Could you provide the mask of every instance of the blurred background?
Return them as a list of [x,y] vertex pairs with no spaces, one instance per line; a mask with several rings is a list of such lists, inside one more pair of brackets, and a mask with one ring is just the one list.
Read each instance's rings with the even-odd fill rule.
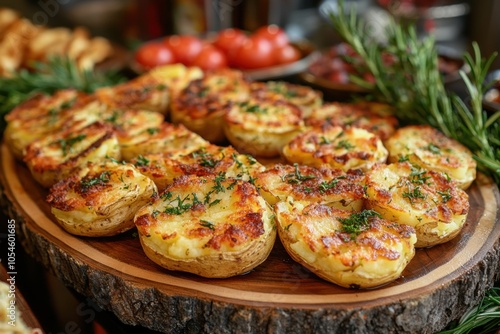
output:
[[[22,14],[36,24],[73,27],[80,25],[87,27],[94,35],[103,36],[129,47],[134,47],[135,43],[171,34],[201,33],[209,31],[216,31],[229,27],[237,27],[251,31],[265,24],[277,24],[284,28],[292,40],[297,39],[307,39],[320,48],[338,43],[338,39],[323,11],[335,8],[336,0],[168,0],[0,0],[0,6],[18,9]],[[468,50],[472,41],[478,42],[484,55],[500,50],[500,39],[496,33],[500,30],[500,1],[493,0],[345,0],[347,5],[354,5],[359,15],[363,16],[374,28],[374,33],[383,36],[383,27],[388,15],[415,22],[421,34],[434,34],[438,43],[460,51]],[[493,67],[500,67],[500,59],[496,59]]]

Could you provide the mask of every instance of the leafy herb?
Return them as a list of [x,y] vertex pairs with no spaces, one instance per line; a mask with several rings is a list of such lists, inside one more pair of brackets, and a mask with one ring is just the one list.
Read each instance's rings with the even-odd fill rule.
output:
[[452,195],[450,193],[450,189],[446,189],[446,190],[442,192],[438,191],[437,193],[441,196],[443,204],[449,201],[452,197]]
[[153,128],[149,128],[145,131],[147,131],[149,135],[153,135],[159,132],[160,130],[160,129],[156,127],[151,127]]
[[347,150],[353,149],[355,146],[350,143],[349,141],[345,140],[340,140],[335,147],[337,149],[343,148]]
[[[16,106],[38,93],[47,94],[53,94],[58,90],[72,88],[84,92],[90,93],[103,86],[112,86],[124,81],[126,79],[114,72],[96,72],[89,70],[79,70],[75,62],[67,57],[56,56],[49,58],[46,63],[38,62],[33,64],[34,70],[22,69],[13,73],[8,77],[4,77],[0,78],[0,134],[5,127],[4,116],[12,110]],[[62,109],[67,106],[61,106]]]
[[351,214],[348,218],[338,218],[342,225],[341,232],[347,233],[356,236],[362,232],[368,229],[369,223],[370,218],[375,217],[382,217],[378,212],[371,210],[363,210],[362,212],[356,213]]
[[[480,171],[490,175],[500,184],[500,110],[490,115],[483,111],[482,102],[484,94],[489,85],[485,80],[488,70],[498,53],[494,53],[487,59],[482,58],[478,43],[472,43],[473,54],[465,54],[464,59],[471,72],[468,77],[464,71],[458,71],[467,89],[469,102],[465,103],[461,98],[445,89],[438,65],[438,53],[432,36],[418,38],[414,24],[403,27],[390,18],[388,23],[385,43],[379,43],[369,31],[369,25],[359,19],[353,7],[350,13],[344,11],[344,1],[339,1],[336,13],[331,12],[330,17],[334,27],[340,35],[362,59],[375,79],[369,82],[358,76],[352,76],[351,80],[355,83],[371,90],[374,99],[393,105],[397,117],[404,122],[409,123],[428,124],[440,130],[446,135],[462,143],[472,151]],[[384,61],[387,57],[391,57],[391,62]]]
[[[189,194],[187,195],[181,199],[179,195],[176,196],[176,198],[169,202],[167,207],[165,208],[164,212],[168,214],[179,215],[183,214],[189,210],[195,205],[194,200],[190,202],[191,198]],[[193,194],[191,194],[195,196],[197,195]]]
[[324,145],[331,144],[331,141],[327,138],[325,136],[321,136],[320,138],[319,145]]
[[437,155],[441,153],[441,152],[440,148],[436,145],[432,143],[431,143],[425,147],[425,149]]
[[200,220],[200,225],[204,227],[209,228],[211,230],[215,230],[215,228],[214,223],[213,223],[209,221],[204,220]]
[[110,172],[108,171],[103,171],[98,177],[87,179],[85,178],[80,181],[80,185],[81,185],[83,192],[88,191],[89,188],[96,185],[104,185],[104,184],[109,182],[110,178]]
[[63,156],[65,156],[69,153],[72,152],[72,147],[77,143],[85,139],[87,135],[81,134],[74,137],[72,137],[65,139],[60,139],[55,142],[55,143],[60,145],[63,153]]
[[135,165],[136,166],[145,166],[149,165],[150,162],[149,159],[148,159],[141,155],[139,155],[136,160]]
[[432,177],[429,176],[425,176],[427,172],[425,169],[423,169],[413,166],[411,166],[411,172],[409,176],[410,177],[410,181],[414,184],[420,185],[425,184],[428,182],[426,181]]
[[340,179],[344,179],[347,177],[343,176],[340,176],[336,178],[329,181],[330,182],[324,181],[319,185],[319,190],[322,194],[330,189],[335,188],[338,183]]
[[296,162],[294,165],[295,169],[294,173],[290,173],[285,175],[281,177],[282,181],[285,182],[285,181],[290,184],[299,184],[310,179],[313,179],[317,177],[314,175],[302,175],[300,171],[299,166]]
[[409,190],[405,192],[403,192],[402,197],[404,198],[408,198],[411,204],[412,203],[413,204],[415,200],[420,199],[425,199],[426,197],[421,191],[420,187],[418,186],[417,186],[412,189],[411,190],[409,186]]

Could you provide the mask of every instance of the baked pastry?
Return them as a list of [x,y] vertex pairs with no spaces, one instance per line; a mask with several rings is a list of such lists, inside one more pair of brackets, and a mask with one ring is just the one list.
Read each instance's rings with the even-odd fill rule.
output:
[[134,219],[144,251],[151,260],[168,269],[189,272],[205,277],[220,278],[233,276],[245,273],[262,263],[268,256],[275,242],[276,233],[272,211],[253,185],[245,181],[225,177],[224,172],[217,175],[200,176],[188,175],[179,177],[150,204],[140,209]]
[[469,209],[468,195],[452,181],[439,172],[426,170],[407,162],[402,162],[387,165],[383,164],[375,166],[366,174],[367,194],[366,207],[377,211],[386,219],[414,227],[417,234],[417,240],[416,247],[429,247],[449,241],[460,232],[465,223]]
[[53,185],[57,182],[71,175],[78,169],[84,166],[89,162],[99,163],[108,157],[120,160],[120,150],[112,125],[96,122],[75,131],[70,128],[66,130],[52,133],[44,137],[33,142],[27,146],[24,161],[29,169],[33,177],[38,183],[47,188]]
[[388,155],[387,151],[379,137],[371,133],[364,129],[351,127],[345,129],[338,126],[330,126],[319,129],[312,129],[304,132],[298,135],[289,142],[283,149],[283,155],[288,162],[319,167],[325,165],[346,171],[350,169],[357,169],[368,170],[373,164],[385,162]]
[[131,164],[124,164],[108,161],[101,164],[90,164],[82,168],[81,170],[51,187],[47,198],[51,211],[59,224],[68,232],[75,235],[96,237],[111,236],[127,231],[135,226],[133,220],[136,210],[149,203],[150,199],[157,191],[155,184],[150,179],[143,175]]
[[217,144],[223,142],[225,138],[223,130],[224,118],[225,114],[230,110],[232,105],[247,99],[250,91],[249,84],[244,78],[242,72],[229,69],[207,71],[202,78],[191,81],[186,88],[173,97],[171,105],[171,121],[175,124],[182,124],[212,143]]
[[439,171],[456,181],[460,188],[467,189],[476,177],[476,162],[473,158],[470,150],[455,140],[446,136],[438,130],[430,126],[424,125],[413,125],[400,128],[384,143],[389,152],[388,162],[408,161],[419,166],[430,170]]
[[214,145],[209,145],[190,152],[181,152],[162,154],[155,154],[140,156],[131,160],[140,172],[152,179],[158,187],[159,191],[163,191],[174,179],[183,175],[195,175],[199,176],[216,175],[223,173],[228,177],[254,182],[259,172],[263,171],[265,167],[252,157],[245,154],[241,154],[231,147],[222,147]]
[[182,125],[175,125],[165,122],[159,126],[154,128],[147,128],[135,133],[133,136],[122,137],[120,141],[120,148],[123,159],[127,161],[140,156],[157,153],[188,152],[201,148],[210,144],[197,134],[189,130]]
[[250,154],[257,157],[274,157],[279,156],[283,148],[287,143],[304,129],[301,110],[295,105],[283,100],[276,100],[260,98],[252,96],[249,100],[234,104],[225,116],[224,132],[228,140],[238,151]]
[[310,127],[319,128],[333,126],[339,126],[344,128],[351,127],[362,128],[380,137],[383,141],[390,137],[398,127],[399,123],[396,117],[391,114],[391,107],[384,104],[373,102],[341,103],[337,102],[329,102],[318,108],[313,109],[310,115],[305,120],[305,124]]
[[270,166],[264,171],[258,174],[255,183],[264,198],[272,205],[282,201],[287,201],[290,196],[293,200],[324,204],[346,210],[359,211],[362,209],[365,195],[364,190],[364,173],[360,170],[350,170],[346,172],[340,169],[325,167],[318,168],[295,164],[295,166],[279,164],[275,164],[274,166]]
[[275,207],[279,237],[288,254],[296,261],[310,270],[321,278],[347,288],[371,288],[390,282],[398,278],[415,254],[414,244],[417,239],[413,228],[409,226],[382,219],[377,212],[370,210],[355,212],[339,209],[322,204],[289,200],[277,203]]

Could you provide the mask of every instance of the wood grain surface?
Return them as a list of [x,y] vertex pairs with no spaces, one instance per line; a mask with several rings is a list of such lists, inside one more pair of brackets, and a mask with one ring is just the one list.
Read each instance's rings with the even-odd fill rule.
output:
[[56,224],[45,201],[47,191],[38,186],[25,166],[14,159],[4,143],[1,148],[0,198],[12,218],[16,219],[18,237],[27,251],[65,283],[91,299],[104,309],[111,310],[126,324],[140,325],[166,333],[379,333],[432,333],[445,327],[449,322],[458,318],[470,307],[477,304],[483,295],[500,277],[500,198],[498,187],[487,177],[480,175],[468,192],[471,208],[466,224],[459,236],[447,243],[418,251],[399,279],[385,286],[368,290],[354,290],[342,288],[319,278],[292,260],[278,241],[268,259],[261,265],[245,275],[226,279],[207,279],[184,273],[168,271],[156,265],[145,256],[134,230],[112,238],[87,238],[71,236]]

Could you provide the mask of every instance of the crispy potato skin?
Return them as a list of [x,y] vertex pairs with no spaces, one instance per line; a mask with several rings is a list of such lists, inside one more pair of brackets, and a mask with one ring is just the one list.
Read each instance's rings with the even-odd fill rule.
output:
[[90,164],[71,176],[57,183],[50,189],[47,200],[58,223],[68,232],[76,235],[96,237],[111,236],[124,232],[134,227],[133,219],[136,211],[141,207],[149,203],[150,199],[158,191],[152,181],[137,171],[133,165],[107,162],[103,164]]
[[186,152],[163,154],[152,154],[130,160],[143,174],[151,178],[155,183],[160,191],[163,191],[174,179],[183,175],[195,175],[199,176],[216,175],[220,173],[225,173],[227,177],[237,178],[245,181],[249,181],[255,179],[257,174],[265,169],[263,165],[250,156],[241,154],[231,147],[222,147],[215,145],[209,145],[187,153]]
[[400,160],[407,160],[426,169],[438,171],[444,173],[457,182],[460,188],[467,189],[474,180],[476,176],[476,163],[472,156],[470,150],[458,142],[446,136],[438,130],[426,125],[418,125],[414,126],[408,126],[398,129],[395,134],[386,141],[385,145],[389,151],[388,162],[396,162]]
[[202,78],[193,80],[180,92],[174,96],[171,105],[171,119],[174,124],[182,124],[191,130],[197,133],[207,140],[213,143],[221,143],[225,138],[223,130],[224,119],[224,115],[231,109],[231,105],[245,100],[248,98],[250,91],[249,83],[244,79],[242,73],[238,71],[226,69],[211,71],[206,72]]
[[398,278],[415,253],[414,244],[416,240],[414,229],[408,225],[397,224],[375,216],[368,219],[366,227],[358,234],[344,232],[342,219],[347,219],[352,215],[352,211],[343,210],[317,203],[287,201],[278,203],[275,208],[278,224],[278,233],[283,245],[293,259],[307,268],[317,275],[326,280],[347,288],[369,288],[382,285]]
[[265,260],[271,251],[276,235],[273,219],[273,212],[258,192],[256,188],[248,182],[236,179],[226,178],[223,173],[216,176],[199,177],[194,175],[188,175],[177,178],[164,192],[149,205],[139,210],[134,219],[144,251],[156,263],[170,270],[186,271],[205,277],[228,277],[244,273],[254,268]]
[[50,187],[57,182],[69,176],[78,169],[84,166],[89,162],[99,163],[108,157],[120,160],[120,152],[118,142],[111,126],[107,124],[96,122],[76,131],[67,130],[54,133],[32,143],[27,147],[24,161],[27,165],[35,180],[40,183],[43,187]]
[[324,165],[342,169],[346,171],[350,169],[357,169],[368,170],[373,164],[387,161],[388,153],[381,140],[375,135],[363,129],[350,127],[346,129],[338,126],[328,127],[320,129],[312,129],[299,134],[290,141],[283,149],[283,155],[288,162],[320,167]]
[[441,173],[433,171],[427,171],[405,162],[386,165],[382,164],[376,166],[371,170],[367,172],[366,178],[368,199],[365,206],[377,211],[385,218],[394,221],[407,224],[415,228],[417,235],[416,247],[429,247],[448,241],[458,235],[466,220],[469,209],[468,195],[452,181],[444,177]]
[[391,113],[390,107],[384,104],[372,102],[344,103],[334,102],[329,102],[318,108],[313,109],[311,113],[305,120],[307,126],[320,129],[326,127],[335,126],[339,126],[343,128],[355,127],[364,129],[378,136],[383,142],[394,134],[399,125],[398,120]]
[[291,165],[276,164],[257,175],[255,184],[259,189],[264,198],[273,206],[280,201],[286,201],[290,196],[294,200],[314,202],[336,207],[341,209],[358,211],[362,209],[365,196],[364,189],[364,173],[360,170],[350,170],[346,172],[340,169],[335,169],[327,167],[322,167],[318,168],[300,165],[291,166]]

